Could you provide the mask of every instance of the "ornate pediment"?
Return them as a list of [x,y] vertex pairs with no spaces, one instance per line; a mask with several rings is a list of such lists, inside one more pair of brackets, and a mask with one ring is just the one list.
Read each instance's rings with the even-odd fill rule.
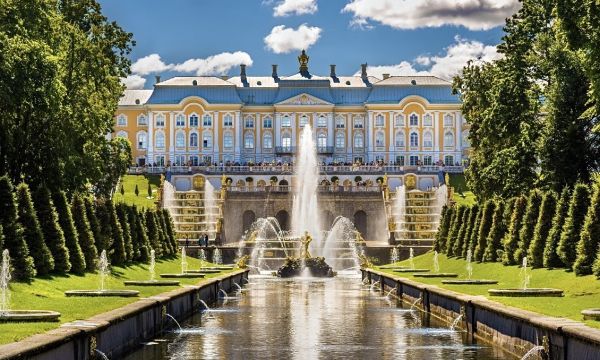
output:
[[299,95],[292,97],[277,104],[278,105],[313,105],[311,106],[318,105],[333,105],[333,104],[308,94],[304,93]]

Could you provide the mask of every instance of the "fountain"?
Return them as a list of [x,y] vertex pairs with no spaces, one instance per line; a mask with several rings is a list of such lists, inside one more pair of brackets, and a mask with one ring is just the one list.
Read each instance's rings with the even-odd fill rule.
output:
[[339,216],[334,220],[331,228],[326,237],[323,247],[323,256],[334,270],[346,270],[357,269],[360,267],[357,250],[358,251],[356,242],[357,238],[357,231],[352,222],[347,218]]
[[139,295],[139,291],[133,290],[115,290],[105,289],[105,284],[107,279],[110,275],[110,264],[108,260],[106,250],[102,250],[98,263],[98,268],[100,283],[98,290],[73,290],[65,291],[65,295],[69,297],[73,296],[86,297],[134,297]]
[[179,329],[179,331],[182,331],[182,328],[178,321],[171,315],[169,314],[165,314],[165,316],[169,318],[176,324]]
[[393,247],[391,251],[390,257],[390,261],[392,264],[398,262],[399,262],[400,258],[399,255],[399,251],[397,247]]
[[219,248],[215,248],[214,252],[213,253],[213,263],[217,265],[222,265],[222,257],[221,252]]
[[496,284],[499,282],[496,280],[476,279],[472,279],[473,268],[472,263],[472,250],[468,248],[466,259],[466,267],[467,279],[451,280],[442,280],[442,284],[459,285],[479,285],[492,284]]
[[409,250],[409,268],[396,269],[392,270],[395,272],[404,273],[421,273],[428,272],[431,270],[427,269],[421,269],[415,268],[414,259],[414,249],[411,247]]
[[206,228],[209,234],[209,240],[215,240],[216,236],[217,226],[217,220],[219,216],[219,208],[217,204],[217,200],[215,196],[215,189],[208,179],[205,182],[205,210]]
[[527,257],[523,257],[521,271],[520,270],[521,288],[503,289],[489,289],[488,293],[493,296],[501,296],[524,297],[563,297],[563,290],[550,288],[529,288],[531,277],[528,266]]
[[172,274],[168,273],[159,275],[163,278],[201,278],[205,277],[205,273],[200,271],[188,271],[188,267],[186,251],[185,247],[181,247],[181,273],[177,274]]
[[459,323],[462,318],[464,317],[463,314],[460,314],[452,323],[449,328],[451,331],[455,331],[455,330]]
[[0,265],[0,323],[7,322],[43,322],[58,321],[61,314],[57,312],[41,310],[10,310],[10,281],[11,277],[10,270],[10,259],[9,252],[6,248],[2,253],[2,257]]
[[179,286],[181,282],[173,280],[155,280],[155,251],[153,248],[150,253],[150,259],[149,270],[150,280],[140,280],[124,281],[124,284],[128,286]]
[[439,273],[440,269],[438,257],[439,255],[437,251],[434,251],[433,261],[434,273],[429,273],[417,274],[413,275],[416,277],[427,278],[453,278],[458,277],[458,274],[454,273]]

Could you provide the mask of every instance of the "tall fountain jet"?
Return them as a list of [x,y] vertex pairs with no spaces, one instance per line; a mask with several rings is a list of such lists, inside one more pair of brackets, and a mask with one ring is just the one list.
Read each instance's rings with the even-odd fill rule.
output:
[[317,195],[319,176],[319,170],[317,161],[316,148],[313,138],[312,130],[310,125],[306,124],[301,135],[301,139],[299,150],[296,156],[295,173],[295,181],[292,217],[292,233],[299,237],[307,230],[314,240],[310,249],[313,255],[322,257],[323,240],[320,230],[319,211],[317,199]]

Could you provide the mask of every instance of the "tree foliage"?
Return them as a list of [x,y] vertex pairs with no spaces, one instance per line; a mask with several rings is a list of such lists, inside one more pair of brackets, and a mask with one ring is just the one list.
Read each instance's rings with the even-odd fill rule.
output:
[[505,221],[505,202],[501,200],[497,200],[492,219],[492,224],[487,240],[487,245],[483,257],[483,262],[497,262],[500,258],[502,248],[503,250],[502,240],[508,230]]
[[450,229],[444,249],[447,254],[452,254],[454,243],[458,235],[463,222],[464,213],[466,209],[466,206],[462,205],[457,206],[457,207],[452,220]]
[[584,222],[589,202],[589,190],[587,186],[583,184],[576,184],[570,202],[566,220],[560,236],[557,252],[563,264],[569,269],[571,269],[576,259],[576,246],[579,241],[581,229]]
[[596,183],[593,187],[593,193],[590,205],[587,210],[587,212],[580,235],[579,241],[577,245],[576,252],[577,256],[574,264],[573,269],[577,275],[587,275],[592,274],[592,267],[600,245],[600,185]]
[[527,252],[528,262],[533,268],[539,268],[543,267],[544,261],[544,251],[546,242],[552,225],[552,221],[556,210],[557,200],[555,191],[549,191],[544,194],[541,203],[539,213],[533,234],[533,237]]
[[73,219],[77,232],[81,249],[85,259],[86,269],[88,271],[94,271],[96,267],[96,262],[98,258],[98,252],[95,243],[94,235],[91,228],[90,223],[88,220],[87,211],[85,201],[80,194],[76,194],[73,198],[71,208]]
[[492,225],[493,217],[495,210],[496,202],[492,199],[486,201],[483,207],[482,212],[480,223],[477,236],[477,242],[473,254],[473,259],[480,262],[483,261],[484,254],[487,247],[487,238],[489,234]]
[[523,217],[521,227],[519,231],[519,240],[517,248],[514,254],[514,259],[517,264],[521,263],[522,259],[528,255],[527,252],[534,235],[534,232],[539,215],[542,198],[540,191],[533,189],[530,193],[527,199],[527,205]]
[[563,226],[568,213],[570,198],[570,192],[568,187],[565,187],[562,191],[559,199],[556,208],[552,221],[552,225],[548,233],[545,244],[543,259],[543,266],[547,268],[558,268],[564,266],[557,252]]
[[515,253],[521,238],[519,237],[523,216],[525,212],[527,204],[527,200],[523,195],[516,198],[509,226],[508,231],[503,240],[503,245],[504,249],[502,259],[503,265],[513,265],[517,264]]
[[79,244],[78,234],[74,224],[70,206],[67,200],[65,193],[60,191],[54,193],[54,203],[57,211],[59,223],[63,232],[65,239],[65,243],[69,251],[71,265],[71,272],[78,274],[82,274],[85,272],[86,266],[85,258]]
[[448,206],[445,205],[442,209],[441,216],[440,225],[436,234],[434,244],[434,250],[441,253],[445,247],[449,231],[451,226],[451,222],[454,215],[454,207]]

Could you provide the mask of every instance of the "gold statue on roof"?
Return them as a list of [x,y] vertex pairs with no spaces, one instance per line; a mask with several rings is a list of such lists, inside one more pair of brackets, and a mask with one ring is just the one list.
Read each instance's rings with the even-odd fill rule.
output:
[[303,49],[300,56],[298,56],[298,60],[300,65],[300,72],[308,71],[308,62],[310,58],[306,53],[305,49],[304,51]]

